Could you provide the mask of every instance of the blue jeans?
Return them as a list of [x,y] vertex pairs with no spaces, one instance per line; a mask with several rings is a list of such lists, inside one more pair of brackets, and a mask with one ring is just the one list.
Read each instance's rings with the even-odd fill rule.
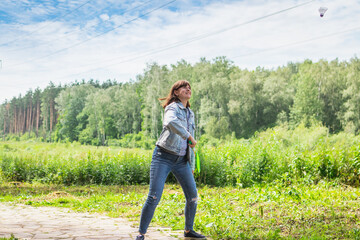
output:
[[186,156],[182,157],[171,154],[166,152],[158,147],[156,147],[153,153],[150,171],[150,184],[148,197],[143,207],[141,215],[139,231],[141,234],[145,234],[154,214],[154,212],[161,198],[167,176],[171,171],[175,176],[182,188],[186,198],[185,215],[185,230],[193,230],[193,226],[197,205],[197,191],[195,181],[188,161],[187,160]]

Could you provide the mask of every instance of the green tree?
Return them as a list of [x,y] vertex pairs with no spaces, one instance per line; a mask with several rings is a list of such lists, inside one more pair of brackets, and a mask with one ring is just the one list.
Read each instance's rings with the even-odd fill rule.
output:
[[342,94],[346,87],[346,67],[345,63],[341,63],[337,59],[330,62],[320,60],[317,64],[320,69],[318,76],[315,76],[319,79],[320,91],[321,97],[324,104],[323,115],[322,123],[327,126],[332,133],[341,131],[343,128],[341,121],[342,113],[341,115],[342,110],[345,100]]
[[349,67],[348,65],[349,70],[346,77],[347,77],[346,89],[342,93],[345,101],[344,104],[344,113],[341,118],[347,132],[351,132],[359,135],[360,129],[360,88],[360,59],[356,57],[350,60]]
[[118,138],[130,133],[137,133],[141,131],[141,125],[142,121],[141,114],[141,104],[139,95],[137,91],[139,83],[127,83],[121,87],[117,87],[112,99],[113,105],[112,111],[113,115],[114,123],[119,134]]
[[293,98],[295,91],[295,87],[292,83],[292,79],[293,73],[291,68],[287,67],[283,67],[278,69],[275,71],[271,71],[269,76],[267,76],[264,80],[263,88],[261,92],[264,109],[262,124],[261,124],[263,128],[272,127],[279,123],[283,122],[287,122],[289,117],[290,109],[293,103]]
[[6,106],[7,105],[4,104],[0,105],[0,133],[1,133],[0,137],[2,137],[4,141],[5,140],[6,130]]
[[62,89],[61,86],[56,87],[51,81],[49,84],[44,90],[41,95],[41,115],[43,122],[43,129],[44,139],[51,142],[52,140],[52,133],[56,124],[57,120],[57,112],[55,104],[55,100],[56,98],[59,94]]
[[57,127],[56,134],[57,139],[67,139],[70,141],[74,141],[78,140],[80,131],[86,128],[88,115],[84,115],[80,118],[77,116],[82,112],[88,97],[91,93],[95,92],[95,87],[86,84],[84,85],[80,85],[67,88],[60,92],[59,96],[55,100],[60,116]]
[[108,136],[111,135],[109,131],[113,130],[114,122],[111,116],[111,110],[113,103],[112,93],[111,88],[109,89],[99,89],[88,95],[86,99],[86,103],[84,108],[80,116],[87,115],[88,117],[88,123],[85,130],[82,130],[88,133],[95,133],[97,139],[94,143],[101,145],[106,145],[107,143]]
[[329,128],[330,132],[336,132],[342,130],[341,117],[342,107],[344,103],[344,99],[342,93],[346,86],[345,69],[345,64],[335,60],[329,63],[324,60],[314,63],[307,61],[300,65],[299,72],[296,77],[297,84],[293,107],[291,111],[292,119],[296,124],[303,121],[308,124],[310,119],[320,122]]
[[[193,98],[192,103],[195,103],[193,109],[199,120],[197,129],[200,133],[204,132],[214,137],[224,137],[231,133],[231,125],[228,105],[230,97],[230,75],[235,69],[232,62],[224,57],[215,58],[213,63],[209,62],[204,59],[202,59],[200,63],[195,65],[193,71],[193,78],[195,78],[193,86]],[[215,129],[223,129],[224,131],[219,136],[219,131],[212,131]]]
[[39,129],[41,122],[41,117],[40,119],[41,111],[41,91],[38,87],[37,89],[35,89],[33,97],[33,101],[35,105],[34,108],[34,116],[35,132],[37,138],[39,135]]
[[324,113],[323,112],[324,107],[324,103],[321,98],[321,82],[315,78],[314,71],[316,69],[312,68],[312,61],[307,60],[300,66],[300,70],[296,77],[297,86],[296,89],[296,93],[294,99],[294,104],[291,110],[291,118],[295,123],[299,123],[304,120],[307,125],[311,122],[310,120],[322,121]]
[[138,76],[138,79],[141,85],[140,87],[142,96],[141,101],[142,105],[141,106],[142,126],[142,130],[152,138],[157,138],[161,132],[162,128],[162,120],[163,110],[158,99],[167,95],[170,88],[174,81],[169,79],[168,76],[169,69],[165,66],[160,66],[155,63],[150,65],[149,64],[145,71],[143,76]]
[[234,72],[231,76],[231,90],[230,92],[231,98],[228,105],[233,129],[237,137],[249,137],[256,131],[263,127],[263,122],[264,98],[262,94],[263,86],[263,78],[258,76],[262,74],[262,69],[258,69],[251,72],[246,70],[244,71],[238,70]]

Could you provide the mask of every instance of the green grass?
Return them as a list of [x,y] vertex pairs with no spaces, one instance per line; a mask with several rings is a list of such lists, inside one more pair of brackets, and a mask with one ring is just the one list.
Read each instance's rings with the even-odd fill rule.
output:
[[[308,128],[299,125],[296,129],[290,130],[285,127],[277,127],[257,134],[249,140],[211,141],[205,137],[200,140],[196,150],[200,157],[202,171],[195,176],[198,183],[216,186],[229,186],[250,187],[254,185],[265,183],[271,183],[279,180],[315,184],[320,181],[336,181],[353,186],[360,186],[360,136],[343,133],[333,135],[329,134],[327,128],[319,126]],[[12,181],[18,181],[52,183],[72,185],[100,184],[105,185],[130,184],[148,184],[152,150],[130,149],[125,149],[117,147],[105,147],[83,146],[77,143],[68,144],[54,143],[16,142],[0,142],[0,166],[3,178]],[[168,181],[175,183],[175,179],[172,175]]]
[[14,236],[12,233],[10,238],[8,238],[0,237],[0,240],[20,240],[18,238],[14,237]]
[[[224,188],[204,186],[198,188],[200,199],[194,228],[215,239],[360,239],[360,189],[335,183],[321,182],[315,185],[279,183],[242,189],[233,187],[224,187]],[[106,214],[112,217],[125,217],[134,222],[134,226],[138,226],[142,206],[147,196],[148,186],[76,186],[33,184],[23,183],[19,185],[12,183],[3,183],[0,187],[0,201],[22,203],[34,206],[51,206],[71,208],[78,211],[95,212]],[[155,213],[152,224],[170,227],[175,230],[183,229],[185,200],[181,188],[175,184],[167,184],[161,201]]]
[[[195,223],[196,229],[215,239],[360,239],[360,149],[360,136],[343,133],[331,135],[326,128],[320,126],[308,128],[301,126],[289,131],[286,127],[277,127],[257,134],[249,140],[220,141],[204,137],[200,140],[196,150],[201,158],[201,173],[196,173],[195,177],[199,187],[199,205]],[[103,147],[83,146],[77,143],[39,143],[29,142],[0,142],[0,201],[19,202],[34,206],[49,206],[68,207],[79,211],[98,212],[114,217],[120,216],[126,217],[137,225],[139,220],[142,205],[146,199],[152,150],[126,149],[115,147]],[[160,204],[153,219],[153,224],[170,227],[175,230],[182,229],[184,224],[184,208],[185,202],[181,189],[176,185],[174,177],[170,175]]]

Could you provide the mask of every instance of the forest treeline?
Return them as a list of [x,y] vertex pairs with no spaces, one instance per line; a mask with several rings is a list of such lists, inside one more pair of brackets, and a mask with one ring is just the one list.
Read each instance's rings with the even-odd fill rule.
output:
[[266,69],[259,67],[255,70],[241,69],[225,57],[219,57],[211,61],[203,59],[193,65],[183,60],[169,66],[155,63],[149,64],[146,69],[133,80],[122,84],[112,79],[102,83],[92,80],[56,86],[52,82],[44,89],[29,90],[26,94],[4,102],[0,107],[0,132],[2,139],[37,137],[44,141],[78,141],[84,144],[104,145],[125,139],[126,141],[156,139],[162,130],[162,119],[163,111],[158,99],[167,95],[169,89],[175,81],[185,79],[191,83],[192,91],[191,107],[196,116],[197,138],[204,134],[216,138],[224,138],[228,137],[245,138],[251,137],[254,133],[282,124],[293,126],[303,123],[310,125],[314,122],[321,123],[332,133],[343,131],[359,134],[360,127],[360,59],[355,57],[347,61],[340,61],[336,59],[332,61],[322,60],[315,62],[308,60],[298,63],[291,63],[275,69]]

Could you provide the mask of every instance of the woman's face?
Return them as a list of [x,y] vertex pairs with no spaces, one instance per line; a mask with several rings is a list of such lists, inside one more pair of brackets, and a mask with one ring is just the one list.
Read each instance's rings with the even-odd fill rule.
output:
[[185,100],[189,100],[191,97],[191,89],[189,85],[186,85],[174,91],[175,95],[182,101]]

